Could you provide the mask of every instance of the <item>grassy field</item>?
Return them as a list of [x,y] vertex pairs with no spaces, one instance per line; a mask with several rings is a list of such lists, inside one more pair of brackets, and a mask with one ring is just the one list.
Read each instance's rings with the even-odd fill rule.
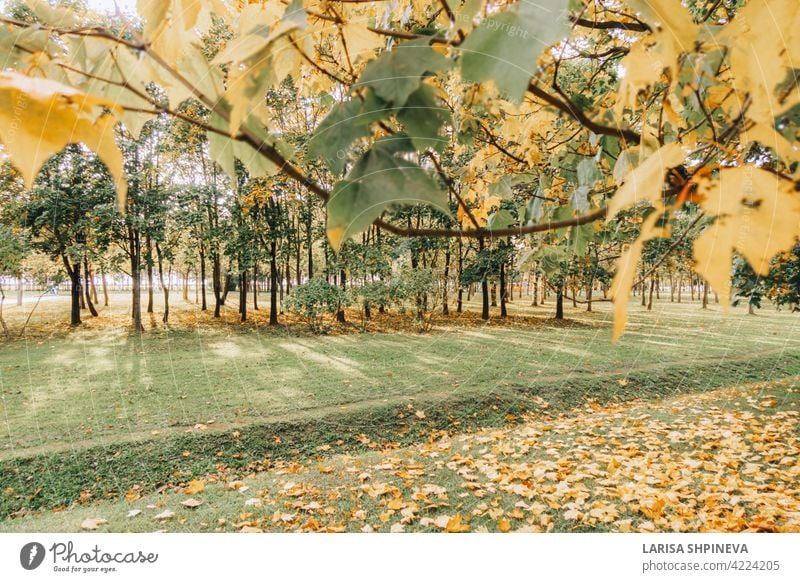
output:
[[583,407],[565,415],[551,415],[544,408],[515,426],[452,434],[435,432],[425,441],[404,447],[385,447],[364,438],[366,453],[333,453],[324,447],[313,457],[271,461],[239,469],[220,465],[214,473],[197,477],[187,483],[144,495],[135,487],[119,499],[77,504],[68,509],[33,513],[4,523],[4,531],[204,532],[319,531],[331,532],[480,531],[564,532],[587,531],[800,531],[800,501],[795,486],[800,475],[799,450],[800,393],[796,382],[776,381],[651,401]]
[[[532,308],[526,298],[512,305],[509,320],[484,323],[471,314],[436,317],[434,331],[420,335],[403,317],[374,322],[372,329],[391,331],[397,322],[403,333],[362,333],[356,324],[337,329],[329,336],[311,336],[300,325],[267,328],[262,310],[244,327],[235,323],[235,313],[227,307],[221,323],[177,298],[173,310],[176,327],[155,325],[144,334],[126,332],[126,298],[116,295],[100,317],[72,333],[64,327],[66,298],[43,300],[23,337],[0,346],[0,516],[21,515],[38,508],[58,508],[106,497],[119,497],[132,490],[139,495],[214,472],[219,464],[238,468],[271,460],[313,459],[322,453],[359,454],[370,448],[363,443],[406,448],[438,431],[467,431],[507,424],[547,406],[548,413],[566,413],[591,401],[600,405],[796,378],[800,369],[800,336],[795,332],[799,316],[767,309],[751,317],[741,308],[724,315],[718,305],[702,311],[698,304],[659,302],[651,313],[633,304],[628,332],[618,344],[611,344],[608,303],[596,303],[594,314],[567,307],[567,323],[550,321],[554,305]],[[6,308],[7,319],[18,328],[33,304]],[[17,522],[0,523],[3,530]]]

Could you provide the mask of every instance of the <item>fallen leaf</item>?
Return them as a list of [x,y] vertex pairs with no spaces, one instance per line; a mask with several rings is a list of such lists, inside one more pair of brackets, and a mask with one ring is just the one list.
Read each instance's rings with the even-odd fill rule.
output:
[[167,509],[153,517],[154,520],[158,520],[161,521],[170,519],[174,516],[174,512],[168,509]]
[[188,495],[194,495],[199,493],[203,491],[205,487],[205,483],[201,480],[195,479],[188,482],[184,488],[184,492]]
[[108,522],[106,519],[97,517],[95,518],[88,518],[82,521],[81,525],[81,529],[88,530],[96,530],[101,525],[107,524]]

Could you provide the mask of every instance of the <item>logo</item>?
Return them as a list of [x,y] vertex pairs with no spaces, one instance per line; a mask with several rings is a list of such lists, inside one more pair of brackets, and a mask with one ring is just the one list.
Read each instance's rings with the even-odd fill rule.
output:
[[23,546],[20,552],[20,562],[23,568],[27,570],[33,570],[40,566],[45,557],[45,549],[43,545],[37,542],[30,542]]

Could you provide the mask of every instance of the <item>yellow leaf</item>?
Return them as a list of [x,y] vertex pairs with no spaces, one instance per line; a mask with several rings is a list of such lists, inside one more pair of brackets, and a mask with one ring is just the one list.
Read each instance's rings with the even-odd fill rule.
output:
[[114,115],[104,112],[103,107],[119,114],[122,110],[115,102],[85,94],[78,90],[55,81],[30,77],[16,72],[2,71],[0,78],[0,137],[13,162],[22,174],[27,188],[31,187],[37,173],[46,160],[70,143],[83,143],[95,152],[106,165],[116,181],[118,200],[123,208],[127,190],[123,169],[122,156],[116,144],[114,132],[117,120]]
[[625,207],[644,201],[654,203],[660,199],[664,184],[664,177],[668,169],[680,165],[685,159],[682,147],[676,141],[661,147],[652,154],[642,163],[627,175],[622,177],[623,183],[609,203],[607,216],[609,220],[618,212]]
[[497,520],[497,526],[499,531],[503,533],[508,533],[511,529],[511,525],[510,520],[505,518],[501,518]]
[[367,60],[373,56],[375,50],[385,45],[385,39],[380,35],[372,32],[367,29],[368,24],[366,20],[359,21],[354,19],[342,26],[341,30],[350,60],[354,63],[359,60]]
[[627,321],[627,305],[645,241],[665,235],[663,229],[656,228],[656,223],[665,211],[659,203],[659,208],[651,213],[642,223],[641,234],[628,249],[623,252],[617,262],[617,270],[610,288],[610,293],[614,303],[614,317],[613,338],[614,342],[621,336]]
[[769,262],[777,253],[790,249],[800,233],[800,201],[793,190],[793,183],[762,169],[748,166],[720,170],[718,179],[704,179],[698,186],[698,193],[701,197],[701,205],[708,215],[717,217],[716,221],[695,239],[694,250],[697,271],[718,291],[722,304],[727,308],[730,298],[730,288],[731,264],[734,250],[739,251],[748,261],[757,274],[766,275],[769,270]]
[[188,495],[193,495],[199,493],[203,491],[205,486],[203,481],[195,479],[187,483],[186,487],[184,487],[184,492]]
[[449,520],[445,528],[448,533],[461,533],[469,531],[469,525],[462,522],[462,519],[460,515],[456,515]]

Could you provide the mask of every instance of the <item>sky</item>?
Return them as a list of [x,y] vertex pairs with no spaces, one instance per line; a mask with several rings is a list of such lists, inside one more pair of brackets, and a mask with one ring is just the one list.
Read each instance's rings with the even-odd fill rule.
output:
[[115,2],[123,12],[130,12],[132,13],[136,11],[136,0],[87,0],[87,4],[94,10],[105,12],[115,12]]

